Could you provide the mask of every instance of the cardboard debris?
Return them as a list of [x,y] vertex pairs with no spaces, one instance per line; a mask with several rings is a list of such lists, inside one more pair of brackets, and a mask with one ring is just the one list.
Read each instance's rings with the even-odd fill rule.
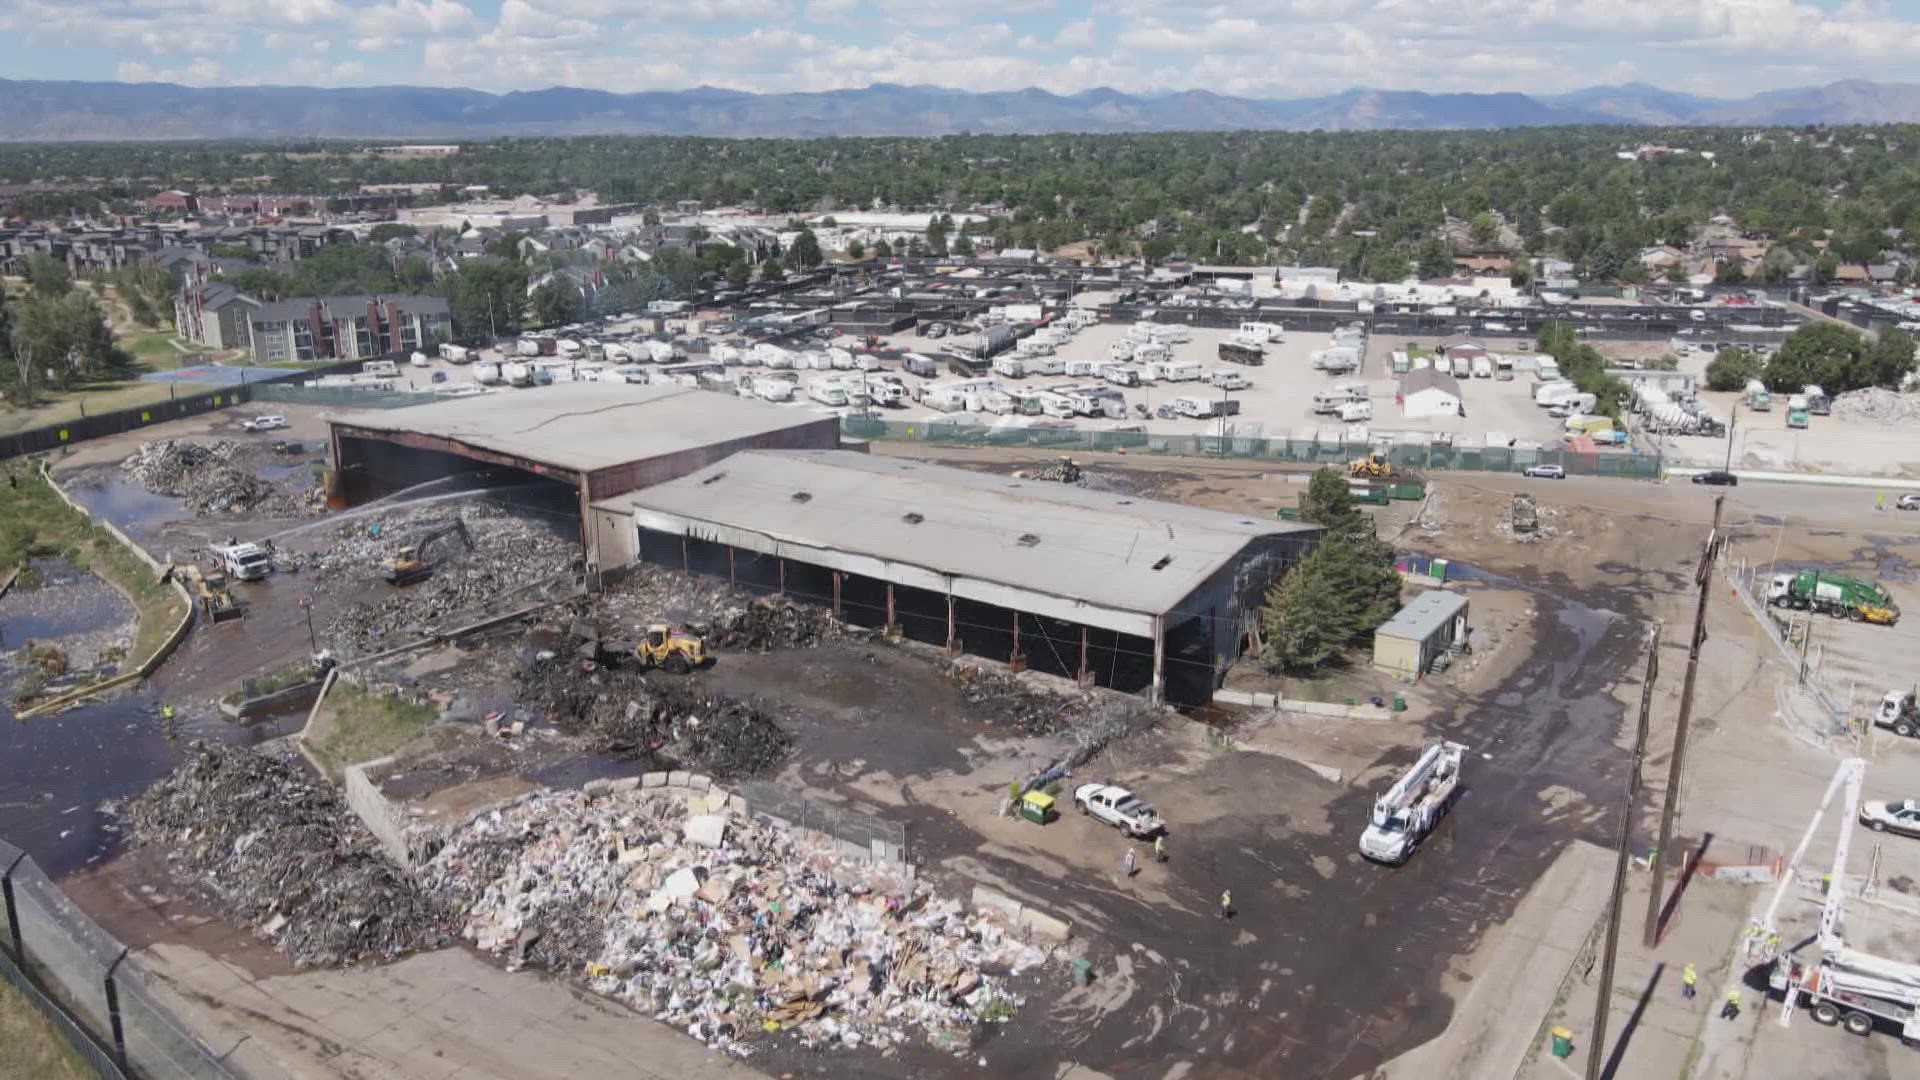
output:
[[[966,1046],[979,1025],[1005,1018],[1020,1002],[1005,980],[1044,964],[1049,956],[999,915],[975,915],[886,866],[875,867],[808,846],[787,831],[729,814],[689,816],[680,794],[639,789],[587,798],[573,793],[544,795],[479,817],[453,835],[421,874],[430,893],[458,899],[468,912],[463,934],[484,950],[507,956],[530,929],[540,933],[527,958],[561,973],[582,975],[596,992],[624,1000],[704,1041],[742,1055],[765,1038],[791,1038],[813,1047],[896,1046],[918,1036],[945,1047]],[[722,826],[714,847],[681,838],[716,839],[706,816]]]

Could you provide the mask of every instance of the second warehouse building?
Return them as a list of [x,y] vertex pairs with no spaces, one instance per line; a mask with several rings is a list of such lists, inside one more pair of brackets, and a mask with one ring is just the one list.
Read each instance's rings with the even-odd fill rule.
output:
[[592,503],[588,537],[604,570],[644,562],[720,576],[749,589],[831,606],[848,623],[892,630],[908,638],[1122,690],[1183,704],[1208,702],[1247,638],[1268,587],[1319,540],[1318,527],[1254,518],[1081,488],[841,450],[746,450],[686,475]]

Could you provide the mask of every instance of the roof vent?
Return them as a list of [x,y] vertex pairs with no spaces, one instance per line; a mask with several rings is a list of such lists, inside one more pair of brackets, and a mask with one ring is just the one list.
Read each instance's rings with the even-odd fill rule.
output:
[[724,470],[705,479],[700,482],[702,486],[711,485],[724,478],[727,474]]
[[1038,534],[1027,533],[1020,536],[1017,541],[1020,546],[1029,547],[1037,546],[1041,538]]
[[812,496],[810,492],[804,491],[797,491],[792,494],[791,499],[796,502],[805,503],[811,500]]
[[1155,571],[1162,570],[1173,561],[1173,555],[1165,555],[1152,564],[1151,569]]
[[902,515],[902,520],[909,524],[917,524],[921,523],[925,520],[923,515],[917,512],[910,511]]

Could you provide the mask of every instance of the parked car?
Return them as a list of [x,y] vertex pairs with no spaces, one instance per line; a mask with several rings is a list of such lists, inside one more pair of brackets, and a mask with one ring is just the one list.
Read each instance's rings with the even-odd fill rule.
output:
[[1908,493],[1900,496],[1895,504],[1898,510],[1920,510],[1920,493]]
[[1692,482],[1698,484],[1720,486],[1737,486],[1738,480],[1736,475],[1724,470],[1714,470],[1693,475]]
[[1860,823],[1877,832],[1889,831],[1905,835],[1920,837],[1920,801],[1912,800],[1868,801],[1862,804],[1859,816]]
[[289,421],[282,415],[263,415],[244,420],[241,425],[243,430],[251,432],[259,432],[289,428]]
[[1566,478],[1566,471],[1563,466],[1550,464],[1543,464],[1529,467],[1524,470],[1524,476],[1531,478],[1560,479]]
[[1076,788],[1073,801],[1083,814],[1088,814],[1135,837],[1149,837],[1164,829],[1164,824],[1152,807],[1124,788],[1108,784],[1090,783]]

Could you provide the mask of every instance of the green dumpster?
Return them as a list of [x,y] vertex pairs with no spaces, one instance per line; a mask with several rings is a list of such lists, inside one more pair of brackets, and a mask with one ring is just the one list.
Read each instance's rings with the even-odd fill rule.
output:
[[1300,511],[1298,507],[1283,507],[1276,510],[1276,517],[1281,520],[1294,521],[1299,520]]
[[1071,965],[1073,983],[1077,986],[1082,987],[1090,985],[1092,978],[1092,963],[1084,958],[1076,958]]
[[1392,696],[1391,703],[1391,710],[1395,712],[1407,711],[1407,702],[1404,694],[1397,693]]
[[1438,581],[1445,581],[1447,577],[1448,560],[1440,558],[1433,558],[1429,567],[1429,576]]
[[1551,1031],[1552,1053],[1555,1058],[1564,1059],[1569,1057],[1573,1051],[1572,1033],[1568,1028],[1556,1026]]

